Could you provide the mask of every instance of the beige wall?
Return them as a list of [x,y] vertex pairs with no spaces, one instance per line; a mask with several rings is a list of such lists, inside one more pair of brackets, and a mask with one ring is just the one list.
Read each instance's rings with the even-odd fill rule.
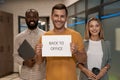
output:
[[80,0],[63,0],[64,4],[67,6],[69,6],[78,1]]
[[8,12],[13,13],[14,17],[14,34],[16,35],[18,32],[18,16],[24,16],[25,11],[30,8],[34,8],[34,9],[38,10],[38,11],[41,17],[42,16],[49,16],[50,15],[52,6],[57,3],[62,3],[62,0],[5,0],[5,3],[4,4],[0,4],[0,10],[2,10]]

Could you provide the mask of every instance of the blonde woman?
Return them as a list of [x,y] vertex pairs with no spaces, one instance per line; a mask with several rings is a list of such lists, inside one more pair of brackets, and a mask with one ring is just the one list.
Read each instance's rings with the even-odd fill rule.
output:
[[110,69],[111,57],[110,45],[109,41],[106,41],[104,40],[103,31],[102,25],[99,19],[95,18],[90,18],[90,19],[87,23],[85,33],[85,47],[87,54],[87,64],[85,65],[78,64],[78,67],[81,69],[80,80],[109,80],[108,77],[108,70]]

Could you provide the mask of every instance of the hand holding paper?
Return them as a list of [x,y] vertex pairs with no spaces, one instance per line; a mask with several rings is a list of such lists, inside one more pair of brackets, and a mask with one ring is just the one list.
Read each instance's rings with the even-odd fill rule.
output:
[[73,55],[77,53],[78,49],[78,46],[76,44],[72,43],[70,44],[71,50],[71,51]]
[[35,51],[36,55],[41,55],[42,51],[42,44],[37,44],[35,47]]
[[35,54],[36,52],[35,60],[36,58],[36,63],[40,64],[43,60],[42,53],[42,44],[37,44],[35,48]]
[[42,49],[42,56],[46,56],[51,57],[49,56],[56,57],[71,57],[72,56],[70,48],[71,39],[71,35],[45,35],[43,36],[42,37],[42,42],[43,46]]

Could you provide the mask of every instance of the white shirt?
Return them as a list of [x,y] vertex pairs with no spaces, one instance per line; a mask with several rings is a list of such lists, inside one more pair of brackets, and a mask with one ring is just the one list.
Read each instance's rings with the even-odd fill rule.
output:
[[[35,30],[26,29],[26,30],[17,35],[15,39],[14,52],[14,56],[15,60],[18,64],[22,65],[24,60],[22,60],[24,59],[20,57],[18,53],[18,49],[25,39],[27,40],[34,50],[35,48],[35,47],[39,40],[40,36],[41,35],[45,32],[37,27]],[[24,80],[44,80],[45,76],[45,63],[44,63],[40,65],[36,64],[31,68],[29,68],[26,66],[22,66],[20,78],[22,78]]]
[[101,69],[102,60],[103,54],[102,45],[101,44],[101,40],[97,41],[95,41],[89,40],[89,44],[87,54],[87,59],[88,69],[91,70],[92,70],[93,67],[97,67],[97,68]]

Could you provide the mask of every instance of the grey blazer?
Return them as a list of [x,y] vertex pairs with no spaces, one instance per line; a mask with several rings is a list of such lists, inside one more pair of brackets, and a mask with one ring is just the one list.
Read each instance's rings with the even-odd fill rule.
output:
[[[102,69],[105,65],[110,64],[111,66],[111,53],[110,42],[108,41],[101,40],[103,41],[101,41],[103,53],[102,64]],[[88,80],[88,77],[82,72],[81,71],[79,80]],[[108,76],[108,72],[99,80],[109,80]],[[85,41],[84,43],[85,47],[86,52],[88,49],[89,41]],[[86,66],[87,68],[87,63]]]

